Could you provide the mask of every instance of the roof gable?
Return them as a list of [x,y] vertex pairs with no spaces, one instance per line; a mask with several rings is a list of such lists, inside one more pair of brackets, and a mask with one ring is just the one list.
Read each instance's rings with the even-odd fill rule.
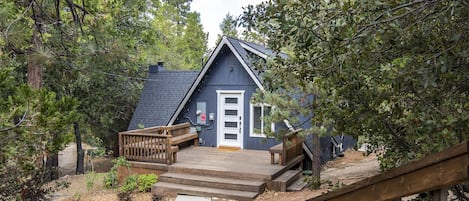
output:
[[[188,92],[180,103],[177,109],[173,114],[168,124],[168,125],[172,125],[181,111],[200,83],[216,58],[223,46],[227,46],[235,56],[249,75],[259,89],[264,90],[264,86],[262,84],[260,77],[255,72],[253,64],[249,60],[248,54],[246,50],[242,46],[242,42],[239,40],[231,38],[224,36],[221,42],[217,46],[210,56],[208,60],[198,75]],[[255,54],[257,52],[252,52]]]

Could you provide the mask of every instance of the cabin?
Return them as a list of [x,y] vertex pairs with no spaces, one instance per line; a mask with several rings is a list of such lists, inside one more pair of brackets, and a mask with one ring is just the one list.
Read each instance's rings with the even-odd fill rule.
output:
[[[256,44],[225,36],[217,46],[203,67],[200,71],[171,71],[163,69],[165,64],[151,65],[143,90],[127,131],[119,134],[119,154],[131,160],[132,166],[142,171],[150,169],[166,172],[160,176],[160,180],[152,190],[199,195],[207,195],[230,199],[249,200],[253,199],[266,188],[275,190],[286,191],[289,186],[303,185],[299,178],[303,170],[311,166],[312,152],[311,136],[300,138],[297,134],[310,125],[287,125],[283,122],[269,125],[264,122],[262,117],[270,112],[271,107],[266,104],[253,104],[250,99],[257,89],[264,90],[261,71],[256,68],[258,61],[276,56],[287,57],[282,53],[277,54],[270,49]],[[350,136],[321,138],[321,158],[323,163],[340,154],[340,151],[353,146],[355,142]],[[263,131],[267,126],[273,130],[290,128],[290,132],[281,140],[266,137]],[[244,197],[231,197],[227,195],[230,191],[243,189],[252,184],[252,192]],[[223,186],[216,182],[228,179],[232,188],[224,189],[228,192],[218,194],[211,188]],[[192,181],[196,185],[188,187],[189,181],[174,182],[177,178],[207,181],[217,184],[200,187],[200,182]],[[200,178],[206,175],[210,178]],[[233,194],[244,195],[237,192]]]

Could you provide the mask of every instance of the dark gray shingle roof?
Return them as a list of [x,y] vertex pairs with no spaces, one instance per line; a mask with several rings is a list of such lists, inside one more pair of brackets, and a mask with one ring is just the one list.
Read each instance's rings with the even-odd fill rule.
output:
[[132,130],[137,129],[138,124],[142,124],[144,127],[161,126],[167,125],[171,117],[176,110],[180,103],[198,75],[199,71],[161,71],[156,73],[149,73],[148,80],[145,81],[141,96],[131,120],[128,130]]
[[249,42],[242,40],[236,39],[241,43],[243,43],[248,46],[264,54],[269,57],[274,57],[278,55],[283,58],[287,58],[288,57],[287,54],[283,53],[284,52],[277,53],[273,50],[264,46],[257,44]]
[[[261,45],[256,44],[238,39],[233,38],[226,36],[226,37],[231,44],[232,44],[234,48],[254,73],[254,74],[259,81],[263,82],[262,76],[261,75],[264,70],[264,66],[255,66],[256,64],[254,63],[256,60],[252,58],[248,52],[249,50],[243,48],[242,44],[243,44],[263,54],[268,57],[276,57],[276,55],[280,55],[280,57],[285,58],[289,57],[285,53],[279,52],[281,53],[277,53],[271,49],[268,48]],[[257,53],[251,52],[252,54],[256,54]],[[259,54],[259,58],[261,58]]]

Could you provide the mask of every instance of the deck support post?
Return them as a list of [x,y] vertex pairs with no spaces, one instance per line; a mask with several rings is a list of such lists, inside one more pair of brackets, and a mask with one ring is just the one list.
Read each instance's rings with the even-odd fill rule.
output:
[[446,201],[448,197],[448,188],[442,188],[440,189],[436,189],[438,190],[431,191],[432,199],[432,201]]

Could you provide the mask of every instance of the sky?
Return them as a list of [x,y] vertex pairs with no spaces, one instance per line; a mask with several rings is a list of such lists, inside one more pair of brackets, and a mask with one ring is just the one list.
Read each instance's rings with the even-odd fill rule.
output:
[[221,33],[219,26],[221,22],[227,13],[229,13],[233,16],[237,17],[243,13],[242,7],[246,7],[248,5],[256,5],[262,2],[264,0],[193,0],[191,4],[191,10],[196,11],[200,14],[201,21],[204,28],[204,31],[209,33],[208,44],[208,48],[213,48],[218,35]]

